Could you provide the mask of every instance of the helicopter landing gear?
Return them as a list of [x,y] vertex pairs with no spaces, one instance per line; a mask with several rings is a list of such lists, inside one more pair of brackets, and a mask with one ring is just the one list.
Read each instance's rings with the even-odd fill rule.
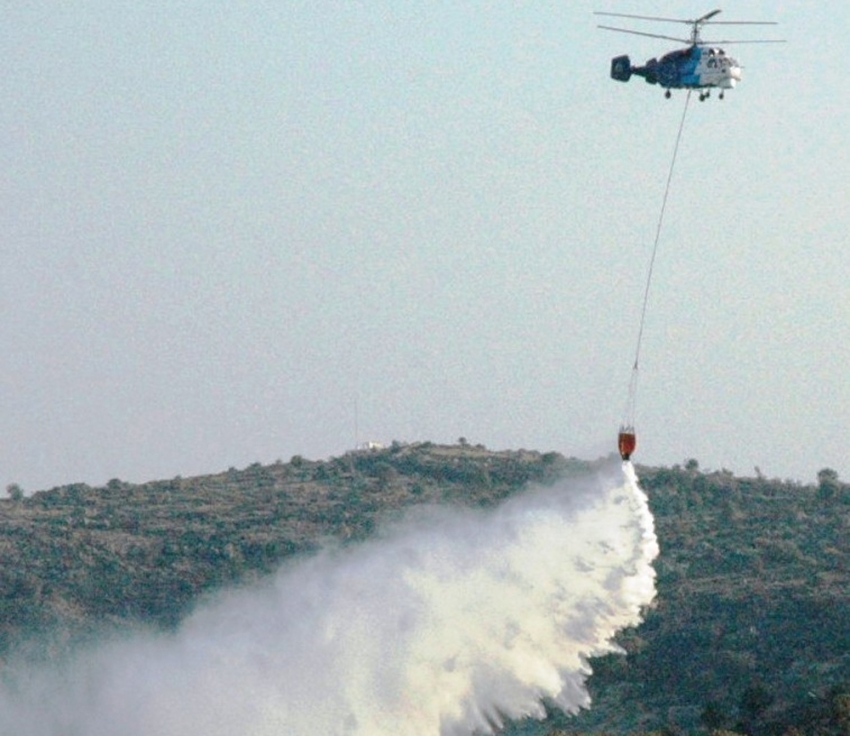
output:
[[722,90],[719,95],[719,99],[722,100],[724,99],[724,93]]
[[704,93],[700,93],[699,97],[699,101],[703,101],[709,98],[710,96],[710,91],[708,91]]
[[665,92],[665,97],[666,99],[670,99],[671,97],[671,92],[668,88]]

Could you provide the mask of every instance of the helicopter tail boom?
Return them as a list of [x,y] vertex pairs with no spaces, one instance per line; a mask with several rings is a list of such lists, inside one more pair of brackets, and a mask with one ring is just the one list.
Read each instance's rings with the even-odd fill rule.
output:
[[629,56],[625,55],[613,58],[611,62],[611,77],[615,80],[623,82],[628,82],[631,76],[633,69],[631,65]]
[[644,66],[632,66],[628,55],[622,55],[612,59],[611,64],[611,77],[615,80],[622,82],[628,82],[633,75],[643,77],[647,83],[654,84],[658,83],[658,77],[657,62],[654,58]]

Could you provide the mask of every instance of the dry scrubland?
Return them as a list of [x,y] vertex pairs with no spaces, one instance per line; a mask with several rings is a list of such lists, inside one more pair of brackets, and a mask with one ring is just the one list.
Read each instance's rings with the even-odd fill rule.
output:
[[[134,626],[174,627],[204,595],[224,585],[250,582],[294,555],[309,553],[331,539],[348,545],[371,535],[380,522],[417,503],[492,505],[531,483],[549,484],[615,462],[610,458],[593,463],[525,450],[493,452],[463,441],[453,447],[422,443],[356,452],[318,463],[300,457],[206,476],[130,485],[117,479],[98,489],[78,483],[25,495],[14,485],[0,505],[0,658],[24,647],[34,656],[49,656],[89,637]],[[637,468],[654,514],[662,552],[657,562],[658,596],[643,625],[620,638],[629,656],[595,660],[591,687],[596,707],[575,719],[553,713],[546,723],[518,723],[509,728],[511,734],[736,732],[754,734],[850,734],[850,487],[825,468],[810,486],[764,478],[742,478],[725,471],[703,472],[694,459],[674,468]]]

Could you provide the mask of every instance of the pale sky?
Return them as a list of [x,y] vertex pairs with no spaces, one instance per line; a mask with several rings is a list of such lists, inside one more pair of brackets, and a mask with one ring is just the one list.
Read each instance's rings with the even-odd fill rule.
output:
[[[18,482],[27,492],[73,482],[141,481],[207,473],[300,455],[313,459],[341,455],[362,440],[455,442],[461,436],[494,449],[524,448],[592,458],[614,451],[630,375],[646,272],[684,94],[665,100],[660,87],[609,80],[610,57],[628,52],[636,63],[678,47],[674,42],[597,31],[593,9],[692,18],[717,7],[688,3],[440,2],[180,2],[3,2],[0,148],[0,484]],[[846,2],[752,2],[723,5],[723,20],[777,20],[777,28],[722,28],[721,38],[786,38],[787,44],[726,47],[744,66],[743,82],[723,100],[691,101],[659,247],[648,311],[636,416],[639,464],[671,465],[695,456],[703,468],[810,481],[827,465],[850,481],[850,305],[847,291],[850,159],[845,56],[850,10]],[[639,29],[686,36],[688,28],[647,24]]]

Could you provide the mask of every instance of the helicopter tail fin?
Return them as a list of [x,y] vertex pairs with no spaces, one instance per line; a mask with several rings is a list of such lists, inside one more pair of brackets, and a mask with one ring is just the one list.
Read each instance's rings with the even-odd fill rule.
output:
[[611,77],[615,80],[623,82],[628,82],[632,73],[632,69],[629,57],[626,55],[613,58],[611,64]]

